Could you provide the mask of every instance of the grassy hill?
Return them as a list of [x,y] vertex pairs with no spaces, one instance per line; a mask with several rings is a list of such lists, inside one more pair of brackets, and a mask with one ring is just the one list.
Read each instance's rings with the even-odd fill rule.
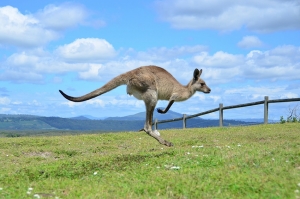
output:
[[155,140],[144,133],[117,133],[95,134],[68,136],[4,138],[0,138],[0,198],[60,198],[202,198],[300,198],[300,123],[289,123],[287,124],[275,124],[240,127],[233,127],[175,130],[163,130],[159,132],[166,139],[174,143],[174,147],[169,148],[158,144]]

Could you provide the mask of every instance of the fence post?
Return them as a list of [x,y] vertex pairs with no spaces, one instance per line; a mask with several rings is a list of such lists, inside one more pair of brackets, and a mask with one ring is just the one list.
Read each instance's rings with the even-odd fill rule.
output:
[[268,96],[265,96],[264,103],[264,124],[268,124],[268,100],[269,100]]
[[183,114],[183,129],[187,128],[186,127],[186,114]]
[[157,121],[159,120],[155,119],[154,124],[154,130],[157,130]]
[[219,126],[222,127],[223,125],[223,105],[221,102],[219,105]]

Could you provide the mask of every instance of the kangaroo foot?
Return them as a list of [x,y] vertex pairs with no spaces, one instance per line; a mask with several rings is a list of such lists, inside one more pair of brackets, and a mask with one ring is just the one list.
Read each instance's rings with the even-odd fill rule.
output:
[[158,138],[156,138],[158,142],[163,145],[170,147],[174,146],[172,145],[174,144],[170,142],[165,140],[160,137],[160,138],[157,139]]
[[175,146],[172,144],[174,143],[169,142],[165,140],[163,144],[169,147]]
[[[159,133],[159,132],[155,130],[152,134],[149,135],[153,137],[161,144],[169,147],[173,146],[173,143],[169,142],[170,141],[164,140],[161,136],[160,138],[160,134],[156,134]],[[156,135],[153,135],[154,134]]]
[[161,137],[160,138],[160,134],[157,130],[151,131],[153,130],[147,131],[145,129],[141,129],[140,131],[144,131],[149,135],[155,139],[161,144],[169,147],[173,146],[173,143],[170,142],[165,140]]

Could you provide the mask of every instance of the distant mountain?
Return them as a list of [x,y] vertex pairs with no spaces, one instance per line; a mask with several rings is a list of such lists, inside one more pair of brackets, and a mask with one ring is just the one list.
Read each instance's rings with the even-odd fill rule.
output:
[[105,117],[96,117],[88,115],[79,115],[81,116],[71,117],[70,118],[70,119],[83,120],[102,120],[107,118]]
[[[136,114],[123,117],[115,117],[107,118],[104,120],[92,120],[84,116],[80,116],[71,118],[49,117],[36,116],[28,115],[14,115],[0,114],[0,130],[65,130],[88,131],[93,130],[105,132],[122,131],[137,131],[143,128],[145,120],[145,112],[141,112]],[[211,119],[192,118],[187,120],[187,128],[197,128],[206,127],[219,126],[219,119]],[[182,114],[171,111],[165,114],[160,114],[155,111],[154,119],[163,120],[178,118],[182,118]],[[158,129],[163,129],[182,128],[184,122],[180,121],[158,124]],[[255,124],[255,122],[250,122],[231,120],[223,120],[223,126],[248,125]]]
[[[126,121],[133,120],[142,120],[144,121],[146,116],[146,112],[142,112],[138,113],[131,115],[120,117],[109,117],[104,120],[117,120],[121,121],[126,120]],[[155,110],[154,112],[153,119],[164,120],[178,118],[182,117],[183,115],[179,113],[170,110],[165,114],[161,114],[159,113]]]
[[90,119],[84,116],[78,116],[76,117],[72,117],[69,119],[82,120],[90,120]]
[[83,117],[93,120],[102,120],[106,118],[107,117],[96,117],[89,115],[82,115]]
[[[238,121],[242,121],[252,123],[250,122],[255,123],[263,123],[264,121],[264,119],[262,118],[251,118],[249,119],[237,119]],[[274,123],[279,122],[279,120],[275,120],[269,119],[268,122],[270,123]]]

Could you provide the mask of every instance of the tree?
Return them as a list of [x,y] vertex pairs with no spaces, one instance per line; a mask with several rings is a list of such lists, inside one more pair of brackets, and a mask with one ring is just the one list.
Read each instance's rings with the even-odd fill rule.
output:
[[280,121],[280,123],[291,122],[300,122],[300,106],[298,103],[297,105],[293,107],[289,107],[288,111],[288,115],[286,120],[284,120],[283,116],[281,116]]

